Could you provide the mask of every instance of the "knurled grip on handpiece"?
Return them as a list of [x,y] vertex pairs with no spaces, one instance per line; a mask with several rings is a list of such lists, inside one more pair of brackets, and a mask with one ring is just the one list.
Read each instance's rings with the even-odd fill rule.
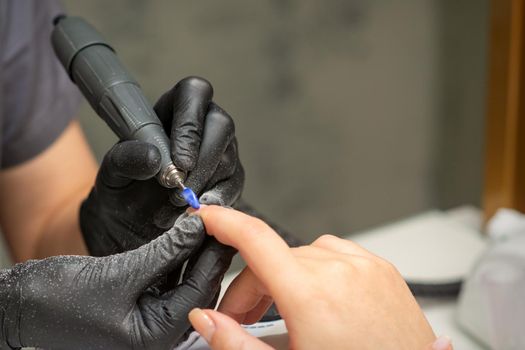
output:
[[170,188],[177,187],[184,188],[185,174],[174,166],[171,157],[170,144],[161,123],[150,104],[146,99],[138,84],[119,61],[113,49],[91,25],[79,17],[60,16],[55,19],[55,25],[52,35],[52,44],[56,54],[72,80],[79,88],[94,110],[110,127],[121,140],[139,140],[153,144],[159,149],[161,156],[161,169],[157,175],[157,179],[162,186]]

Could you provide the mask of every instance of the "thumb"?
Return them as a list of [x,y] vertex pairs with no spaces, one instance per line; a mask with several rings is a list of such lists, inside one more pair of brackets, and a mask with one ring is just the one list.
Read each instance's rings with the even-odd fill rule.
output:
[[235,321],[229,317],[219,312],[212,310],[193,309],[188,316],[191,323],[197,332],[203,336],[213,350],[268,350],[273,348],[248,333]]
[[161,157],[159,150],[154,145],[144,142],[134,140],[130,141],[125,141],[118,143],[112,147],[105,156],[102,163],[99,174],[99,179],[105,185],[111,187],[122,187],[127,185],[133,180],[146,180],[156,175],[160,169]]

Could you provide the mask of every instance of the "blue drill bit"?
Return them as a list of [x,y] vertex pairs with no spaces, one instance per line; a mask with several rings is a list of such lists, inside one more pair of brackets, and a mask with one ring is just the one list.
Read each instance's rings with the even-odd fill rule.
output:
[[200,204],[198,199],[194,192],[189,188],[188,187],[184,187],[182,191],[182,195],[184,199],[191,207],[195,209],[199,209],[200,208]]

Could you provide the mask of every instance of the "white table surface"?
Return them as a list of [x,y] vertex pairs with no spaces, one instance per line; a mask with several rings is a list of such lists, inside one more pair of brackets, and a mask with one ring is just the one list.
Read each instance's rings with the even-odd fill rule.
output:
[[[448,212],[433,210],[378,228],[370,230],[348,237],[376,254],[381,256],[392,262],[406,278],[424,282],[444,282],[460,279],[467,275],[486,246],[486,241],[484,236],[480,234],[481,228],[481,213],[478,209],[471,207],[459,207]],[[452,340],[455,350],[471,350],[486,349],[458,327],[456,320],[456,299],[440,299],[418,298],[419,303],[423,310],[436,335],[448,335]]]

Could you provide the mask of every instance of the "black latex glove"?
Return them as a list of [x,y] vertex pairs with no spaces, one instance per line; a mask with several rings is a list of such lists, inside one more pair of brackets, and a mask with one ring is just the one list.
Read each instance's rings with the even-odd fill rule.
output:
[[[189,311],[195,307],[207,307],[213,302],[223,275],[230,262],[233,250],[208,237],[204,243],[204,227],[199,217],[183,215],[177,222],[174,228],[150,243],[132,251],[107,257],[61,256],[18,264],[11,269],[2,271],[0,277],[0,348],[7,349],[29,346],[50,349],[172,349],[190,327],[187,317]],[[181,267],[183,263],[202,244],[200,253],[192,262],[181,284],[171,290],[162,293],[150,286],[158,281],[159,277]]]
[[[93,189],[83,204],[80,211],[80,224],[85,241],[91,254],[97,256],[103,256],[136,248],[150,241],[172,226],[174,221],[186,208],[184,201],[180,198],[176,189],[167,189],[159,185],[154,176],[160,169],[160,154],[155,146],[137,141],[125,141],[117,144],[107,153],[103,161]],[[239,160],[233,122],[230,116],[212,101],[213,89],[205,79],[190,77],[179,82],[175,87],[160,98],[154,108],[171,141],[172,159],[178,168],[188,173],[185,185],[190,188],[199,196],[202,203],[231,206],[240,196],[244,182],[244,172]]]

